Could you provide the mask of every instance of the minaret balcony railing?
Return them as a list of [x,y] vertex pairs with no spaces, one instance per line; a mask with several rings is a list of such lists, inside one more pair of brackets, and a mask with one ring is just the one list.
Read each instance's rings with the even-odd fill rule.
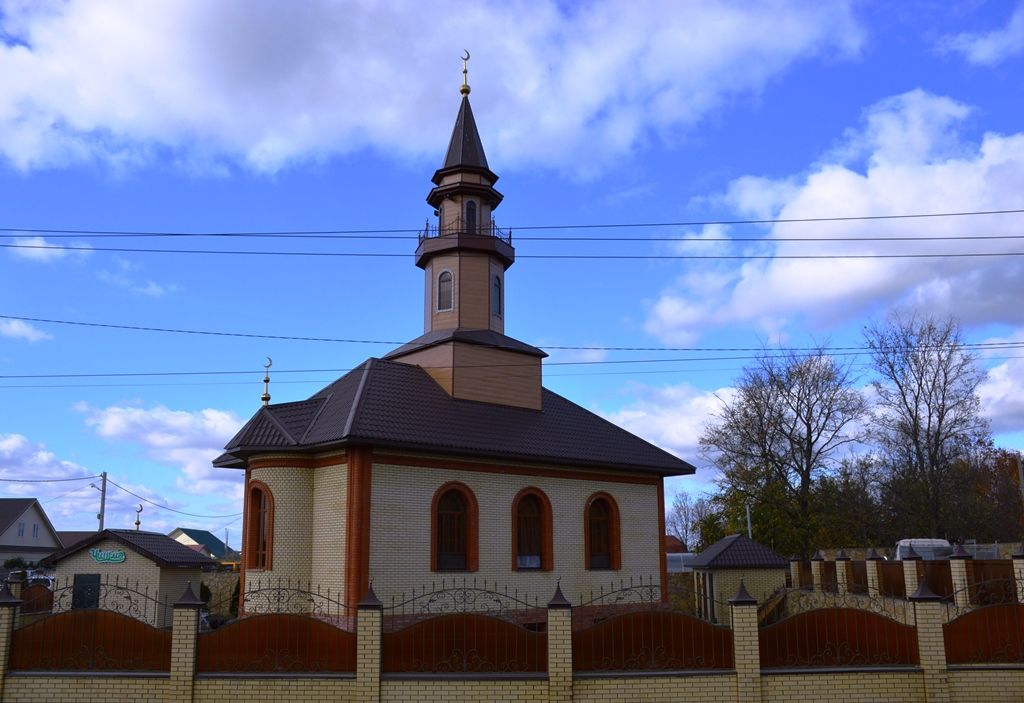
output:
[[442,225],[437,225],[427,222],[424,229],[419,233],[419,242],[429,238],[452,236],[487,236],[496,238],[511,246],[512,242],[512,229],[503,229],[498,227],[492,218],[489,222],[473,223],[465,222],[461,217]]

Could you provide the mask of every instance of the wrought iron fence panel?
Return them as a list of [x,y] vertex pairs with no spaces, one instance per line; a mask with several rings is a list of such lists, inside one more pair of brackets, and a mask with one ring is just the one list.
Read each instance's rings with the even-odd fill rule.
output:
[[[50,597],[53,601],[48,611],[37,610],[36,613],[48,612],[53,615],[74,610],[101,610],[119,613],[153,626],[162,628],[171,626],[173,617],[172,602],[162,593],[138,582],[118,577],[106,577],[85,587],[69,579],[55,584]],[[41,621],[37,618],[19,618],[19,628]],[[181,594],[172,594],[176,598]]]
[[547,669],[547,612],[536,597],[483,580],[463,578],[443,581],[393,598],[383,611],[382,670],[386,673],[544,673]]
[[1018,601],[1017,586],[1013,570],[1012,562],[1008,560],[970,560],[966,561],[969,589],[969,602],[974,605],[983,606],[988,605],[1014,603]]
[[955,607],[947,606],[948,614],[959,613],[943,625],[943,631],[947,664],[961,665],[982,664],[1024,664],[1024,605],[1017,603],[983,606],[960,614]]
[[906,602],[883,598],[870,598],[856,594],[838,595],[818,592],[790,591],[786,596],[785,606],[777,609],[775,616],[764,621],[759,629],[759,642],[762,667],[844,667],[916,665],[918,661],[917,638],[911,610]]
[[356,664],[357,635],[309,615],[276,613],[246,616],[210,632],[199,633],[197,647],[197,673],[253,672],[272,673],[330,673],[355,672]]

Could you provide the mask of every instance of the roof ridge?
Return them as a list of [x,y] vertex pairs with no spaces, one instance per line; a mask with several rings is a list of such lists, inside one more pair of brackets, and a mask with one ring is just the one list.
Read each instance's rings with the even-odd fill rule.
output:
[[374,362],[379,360],[372,357],[364,362],[362,374],[351,404],[349,414],[342,432],[342,437],[348,437],[351,433],[357,416],[361,408],[366,392],[367,381]]
[[265,406],[260,409],[280,431],[290,440],[292,444],[296,445],[299,443],[295,438],[279,420],[274,415],[269,406]]
[[321,414],[334,394],[333,392],[321,398],[311,398],[306,401],[312,400],[316,400],[320,401],[320,406],[303,432],[302,437],[297,441],[300,445],[304,443],[309,432],[316,424]]
[[0,525],[0,533],[4,532],[17,521],[19,517],[23,516],[33,504],[38,502],[38,499],[25,497],[11,497],[4,500],[13,501],[26,501],[23,509],[17,514],[5,525]]

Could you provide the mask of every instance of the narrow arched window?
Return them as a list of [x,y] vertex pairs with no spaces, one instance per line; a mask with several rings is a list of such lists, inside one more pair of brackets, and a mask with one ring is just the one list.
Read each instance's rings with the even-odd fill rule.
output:
[[453,274],[449,271],[443,271],[438,277],[437,300],[437,311],[449,311],[453,309]]
[[476,571],[478,567],[478,505],[472,492],[466,485],[456,482],[449,482],[438,489],[434,496],[431,507],[431,568],[435,571]]
[[268,487],[261,482],[251,480],[249,489],[247,522],[246,527],[247,532],[244,548],[246,552],[245,558],[246,568],[259,569],[271,569],[271,564],[273,529],[273,498]]
[[498,316],[502,316],[502,286],[500,277],[496,275],[493,277],[492,290],[492,314]]
[[477,216],[477,204],[471,200],[466,202],[465,209],[465,217],[466,223],[465,231],[470,234],[476,234],[478,225]]
[[526,570],[551,570],[553,565],[552,512],[550,501],[542,491],[531,486],[520,491],[512,501],[512,567],[513,571]]
[[591,497],[588,501],[585,513],[585,557],[587,569],[596,570],[610,569],[615,570],[620,569],[619,516],[617,506],[611,496],[601,493]]

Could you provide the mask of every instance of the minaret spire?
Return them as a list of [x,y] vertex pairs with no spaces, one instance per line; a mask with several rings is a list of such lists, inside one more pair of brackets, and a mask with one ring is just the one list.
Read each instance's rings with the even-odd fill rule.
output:
[[272,359],[267,356],[267,362],[265,365],[264,391],[261,397],[262,405],[264,406],[268,406],[271,398],[269,391],[269,381],[270,383],[269,371],[272,365]]
[[463,63],[463,83],[460,89],[460,94],[464,96],[468,96],[472,90],[468,84],[468,61],[471,57],[468,50],[464,50],[466,55],[462,57]]

